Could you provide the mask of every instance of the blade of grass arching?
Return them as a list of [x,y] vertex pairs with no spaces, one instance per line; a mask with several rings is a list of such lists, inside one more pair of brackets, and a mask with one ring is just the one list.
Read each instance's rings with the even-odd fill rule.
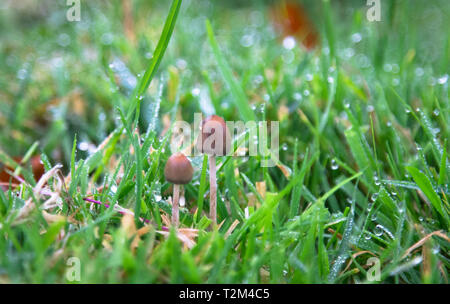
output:
[[342,267],[346,260],[349,255],[348,251],[349,248],[350,238],[352,234],[354,226],[355,204],[356,200],[353,200],[347,219],[346,225],[340,245],[338,253],[331,270],[328,276],[328,281],[332,283],[336,280]]
[[448,215],[444,211],[441,204],[441,200],[434,190],[430,180],[426,177],[427,176],[414,167],[408,166],[406,168],[411,175],[414,180],[421,190],[430,201],[435,210],[446,220],[448,226],[449,222]]
[[[298,183],[294,185],[290,205],[289,219],[299,214],[298,213],[300,205],[300,201],[302,194],[302,189],[304,178],[307,172],[311,167],[317,158],[319,154],[317,152],[308,162],[309,150],[310,149],[306,149],[305,156],[299,173],[299,179]],[[294,167],[294,171],[293,175],[296,176],[296,167]]]
[[197,210],[195,216],[194,222],[197,223],[201,216],[203,210],[203,206],[204,196],[206,189],[207,185],[206,178],[206,169],[208,165],[208,159],[206,153],[203,158],[202,169],[200,178],[200,182],[199,189],[197,203]]
[[326,201],[327,197],[328,198],[335,192],[343,186],[352,180],[361,176],[363,172],[360,172],[344,180],[335,186],[327,192],[321,197],[320,196],[319,200]]
[[135,94],[132,94],[132,105],[128,113],[126,121],[130,121],[131,116],[135,108],[140,102],[141,98],[144,94],[151,82],[159,66],[164,55],[173,32],[180,8],[182,0],[174,0],[171,5],[168,16],[166,18],[162,33],[159,40],[150,63],[143,76],[139,82],[135,91]]
[[445,140],[445,142],[442,156],[441,160],[439,176],[438,183],[438,185],[444,185],[447,179],[446,177],[447,169],[447,164],[446,166],[447,160],[447,148],[446,150],[447,144],[447,140]]
[[232,94],[235,105],[238,110],[241,117],[244,121],[254,121],[255,117],[254,113],[251,109],[248,101],[244,91],[238,81],[234,78],[231,70],[227,61],[219,48],[218,44],[214,36],[213,30],[211,25],[208,19],[206,21],[206,27],[209,43],[211,47],[221,73]]
[[319,128],[319,133],[323,133],[323,131],[328,121],[329,115],[330,110],[334,100],[335,100],[336,91],[339,73],[338,73],[337,69],[336,69],[332,76],[333,81],[331,83],[328,92],[328,98],[326,107],[324,112],[321,118],[320,124],[318,130]]
[[118,107],[119,114],[128,136],[131,139],[136,159],[136,188],[136,199],[134,212],[135,218],[135,222],[140,225],[140,218],[141,204],[143,184],[142,168],[141,153],[141,149],[138,136],[135,136],[134,132],[129,129],[122,111]]
[[369,175],[366,181],[367,186],[374,191],[373,186],[371,182],[373,178],[376,167],[371,160],[362,142],[360,137],[355,129],[352,128],[345,131],[345,136],[350,147],[352,153],[360,170],[366,169]]
[[261,195],[257,190],[254,184],[253,183],[244,173],[240,172],[240,174],[244,180],[250,190],[256,197],[261,204],[265,203],[264,202],[264,200]]
[[75,157],[76,151],[77,139],[76,134],[75,134],[73,142],[71,157],[71,161],[70,166],[71,166],[71,170],[70,174],[72,182],[74,180],[75,170]]
[[420,115],[420,119],[416,114],[409,104],[407,104],[405,100],[391,87],[391,90],[400,102],[404,105],[405,109],[409,110],[409,112],[416,120],[420,124],[431,141],[433,149],[433,155],[438,163],[440,162],[442,155],[443,151],[441,146],[433,131],[433,127],[429,119],[421,109],[417,109],[417,111]]
[[325,24],[325,31],[330,51],[330,58],[336,58],[335,53],[335,36],[333,23],[331,14],[330,1],[331,0],[323,0],[323,5]]

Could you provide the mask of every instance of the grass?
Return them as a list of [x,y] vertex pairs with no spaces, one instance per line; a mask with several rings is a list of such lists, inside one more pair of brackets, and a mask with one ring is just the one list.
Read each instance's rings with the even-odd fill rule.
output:
[[[449,4],[444,0],[432,2],[385,1],[382,7],[382,22],[368,22],[365,17],[367,7],[354,0],[341,6],[331,1],[303,1],[319,33],[321,45],[309,53],[298,44],[292,49],[277,36],[270,20],[269,3],[254,0],[243,6],[236,3],[183,2],[175,0],[171,5],[158,1],[133,1],[132,11],[106,2],[83,4],[80,23],[65,21],[66,6],[43,1],[42,9],[14,5],[0,11],[0,70],[0,161],[15,178],[8,179],[0,193],[0,283],[71,283],[72,256],[79,260],[81,283],[448,283],[449,257],[449,170],[448,157],[449,111],[448,69],[450,57]],[[191,157],[195,171],[193,181],[184,188],[185,206],[181,209],[179,234],[169,228],[171,187],[164,179],[164,165],[170,154],[171,124],[178,119],[193,122],[193,113],[219,114],[227,120],[267,120],[280,122],[280,161],[276,167],[261,167],[261,157],[218,157],[218,230],[210,230],[207,157]],[[35,180],[30,162],[33,156],[40,155],[46,174]],[[379,260],[380,281],[369,281],[373,272],[371,256]],[[241,137],[248,143],[248,133]]]

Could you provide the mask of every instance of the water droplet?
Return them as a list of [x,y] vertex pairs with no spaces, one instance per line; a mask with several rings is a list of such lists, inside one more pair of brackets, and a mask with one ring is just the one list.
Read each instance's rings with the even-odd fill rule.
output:
[[423,222],[424,220],[424,218],[422,217],[420,217],[418,218],[420,222]]
[[433,114],[434,116],[438,116],[440,112],[439,109],[435,108],[437,109],[434,109]]
[[284,48],[290,50],[294,48],[296,44],[295,38],[291,36],[288,36],[284,38],[282,43]]
[[377,175],[375,174],[373,178],[374,180],[374,184],[377,186],[379,186],[381,183]]
[[366,108],[367,112],[373,112],[374,110],[374,106],[372,105],[368,105]]
[[58,41],[57,39],[59,45],[63,47],[65,47],[69,45],[71,40],[69,35],[65,33],[61,33],[58,37]]
[[359,33],[354,33],[353,35],[352,33],[351,39],[353,43],[357,43],[361,41],[362,39],[362,35]]
[[117,186],[116,185],[112,185],[110,189],[110,190],[112,193],[116,193],[117,191]]
[[87,151],[89,148],[89,143],[87,142],[83,142],[85,141],[81,142],[78,145],[78,149],[82,151]]
[[439,78],[438,79],[438,83],[442,85],[446,84],[448,80],[448,74],[446,74],[444,75]]
[[102,44],[106,45],[110,45],[113,41],[114,40],[114,36],[110,33],[105,33],[101,36],[101,40],[100,38]]
[[371,216],[371,220],[374,221],[378,220],[377,219],[377,214],[375,213]]
[[378,193],[373,193],[375,194],[372,194],[371,198],[372,202],[375,202],[378,196]]
[[334,158],[331,160],[331,168],[332,170],[336,170],[340,167],[339,166]]
[[26,78],[28,73],[26,69],[20,69],[17,73],[17,78],[22,80]]
[[350,103],[348,102],[344,104],[344,107],[348,109],[349,107],[350,109]]
[[366,233],[364,237],[366,241],[367,240],[370,240],[371,239],[371,235],[370,235]]
[[307,73],[305,76],[306,81],[310,82],[311,81],[313,80],[313,75],[311,73]]
[[244,47],[251,47],[254,43],[254,35],[250,34],[246,34],[245,36],[244,34],[240,40],[240,44]]
[[302,94],[298,92],[297,92],[293,94],[293,98],[298,101],[302,99]]
[[353,204],[353,200],[351,198],[347,198],[347,203],[351,205]]
[[288,146],[285,142],[282,146],[282,150],[285,151],[289,150],[288,149]]
[[383,228],[382,226],[378,224],[378,226],[377,224],[374,230],[374,234],[377,236],[381,236],[383,233]]
[[193,94],[191,95],[198,96],[200,95],[200,88],[196,87],[197,88],[193,88],[191,92]]
[[309,90],[305,89],[303,93],[304,96],[309,96],[310,93]]
[[418,77],[422,77],[424,74],[424,69],[420,67],[419,67],[415,69],[415,75]]
[[334,78],[330,76],[327,78],[328,83],[333,83],[334,82]]

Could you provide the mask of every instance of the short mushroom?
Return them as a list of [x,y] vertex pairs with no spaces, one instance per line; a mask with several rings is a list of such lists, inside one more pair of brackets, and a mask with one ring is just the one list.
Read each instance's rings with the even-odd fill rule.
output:
[[229,131],[223,118],[216,115],[210,115],[202,121],[201,133],[198,138],[197,143],[197,148],[200,152],[208,155],[210,176],[210,218],[215,226],[217,223],[217,190],[216,167],[216,156],[224,156],[229,152],[231,145],[231,140]]
[[165,166],[164,174],[167,181],[174,184],[173,187],[172,217],[172,223],[175,227],[179,227],[179,207],[180,185],[186,184],[190,182],[193,176],[193,168],[190,162],[186,156],[179,152],[170,156]]

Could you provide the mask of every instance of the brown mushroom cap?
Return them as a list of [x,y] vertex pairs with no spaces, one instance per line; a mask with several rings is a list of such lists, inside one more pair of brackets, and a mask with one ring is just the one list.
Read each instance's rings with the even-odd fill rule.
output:
[[[223,118],[216,115],[212,115],[205,118],[202,122],[202,129],[197,141],[197,149],[202,153],[210,155],[215,155],[222,156],[226,155],[229,151],[231,147],[231,139],[229,131]],[[221,138],[218,140],[221,146],[217,145],[215,139],[210,145],[206,142],[209,137],[214,135],[217,128],[221,128]]]
[[193,176],[193,168],[190,162],[184,154],[179,152],[170,156],[165,166],[164,172],[166,180],[174,184],[186,184],[190,182]]

